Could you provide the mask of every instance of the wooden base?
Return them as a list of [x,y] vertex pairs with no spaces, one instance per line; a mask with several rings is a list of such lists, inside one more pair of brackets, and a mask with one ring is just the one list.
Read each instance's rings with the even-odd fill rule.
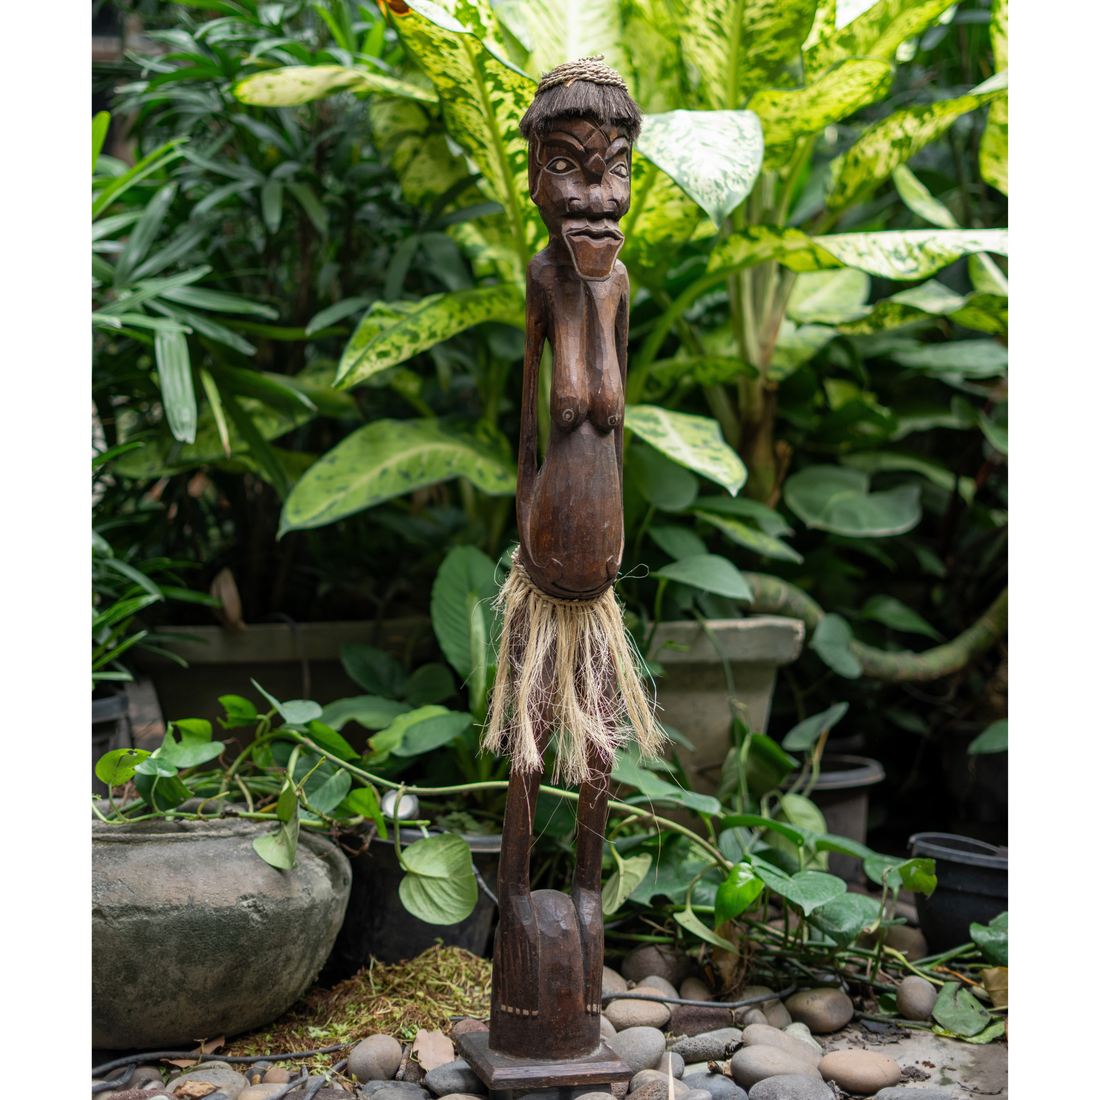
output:
[[530,1090],[553,1087],[594,1086],[630,1081],[633,1071],[601,1040],[598,1049],[591,1054],[570,1060],[544,1061],[516,1058],[489,1050],[489,1033],[475,1032],[457,1036],[456,1043],[459,1052],[486,1086],[492,1090]]

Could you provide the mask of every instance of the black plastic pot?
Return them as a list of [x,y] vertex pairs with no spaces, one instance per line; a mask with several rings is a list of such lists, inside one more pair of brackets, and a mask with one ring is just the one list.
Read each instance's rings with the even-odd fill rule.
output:
[[92,792],[97,795],[107,795],[107,787],[94,774],[95,765],[102,756],[115,749],[133,747],[129,718],[129,699],[125,690],[116,689],[92,700]]
[[[862,843],[866,842],[868,804],[868,788],[884,780],[886,772],[880,762],[866,757],[842,754],[823,756],[818,781],[809,796],[822,812],[829,832]],[[829,854],[829,871],[848,882],[862,882],[864,876],[862,859],[834,852]]]
[[[399,884],[405,873],[397,862],[392,841],[373,837],[368,848],[356,856],[349,856],[352,869],[351,891],[344,921],[331,953],[318,979],[323,984],[334,984],[355,974],[373,957],[381,962],[391,963],[413,958],[442,940],[443,946],[458,946],[482,957],[487,951],[497,906],[486,890],[496,891],[501,836],[469,836],[464,836],[472,848],[475,867],[482,879],[476,908],[465,920],[450,926],[428,924],[406,911],[399,897]],[[423,838],[419,829],[404,828],[400,831],[402,847]]]
[[981,841],[952,834],[929,832],[915,834],[909,838],[910,854],[915,857],[933,858],[936,863],[937,886],[931,897],[917,894],[916,905],[921,929],[932,953],[947,951],[970,940],[970,923],[986,924],[1008,908],[1008,848],[999,848]]

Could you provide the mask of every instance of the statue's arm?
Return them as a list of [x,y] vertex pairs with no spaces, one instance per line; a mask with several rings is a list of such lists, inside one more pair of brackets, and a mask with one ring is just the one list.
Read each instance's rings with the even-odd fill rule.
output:
[[[621,275],[621,295],[615,322],[615,337],[622,389],[625,396],[627,376],[627,348],[629,332],[629,279],[624,266]],[[624,425],[621,420],[615,429],[616,448],[621,486],[623,479],[623,449]]]
[[526,536],[526,517],[533,497],[536,476],[538,471],[538,398],[540,365],[548,328],[548,305],[543,291],[532,271],[534,260],[527,270],[526,329],[521,417],[518,454],[517,493],[517,515],[521,536]]

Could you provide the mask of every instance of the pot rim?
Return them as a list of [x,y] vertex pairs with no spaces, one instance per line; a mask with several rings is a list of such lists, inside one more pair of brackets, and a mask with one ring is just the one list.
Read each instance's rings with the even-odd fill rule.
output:
[[926,856],[939,860],[1007,872],[1008,868],[1007,848],[1001,848],[976,839],[953,834],[937,832],[923,832],[910,835],[909,846],[911,854]]
[[[843,754],[825,754],[821,763],[834,762],[853,765],[846,769],[827,772],[822,770],[810,794],[821,791],[831,791],[867,787],[882,782],[885,778],[885,770],[880,761],[862,756]],[[792,774],[781,785],[782,789],[788,787],[794,782],[796,777]]]

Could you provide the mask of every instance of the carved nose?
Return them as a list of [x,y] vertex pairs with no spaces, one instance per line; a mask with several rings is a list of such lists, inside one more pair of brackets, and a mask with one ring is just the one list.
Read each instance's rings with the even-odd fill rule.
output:
[[594,153],[588,160],[585,165],[585,171],[594,176],[602,178],[606,170],[606,163],[600,154]]

